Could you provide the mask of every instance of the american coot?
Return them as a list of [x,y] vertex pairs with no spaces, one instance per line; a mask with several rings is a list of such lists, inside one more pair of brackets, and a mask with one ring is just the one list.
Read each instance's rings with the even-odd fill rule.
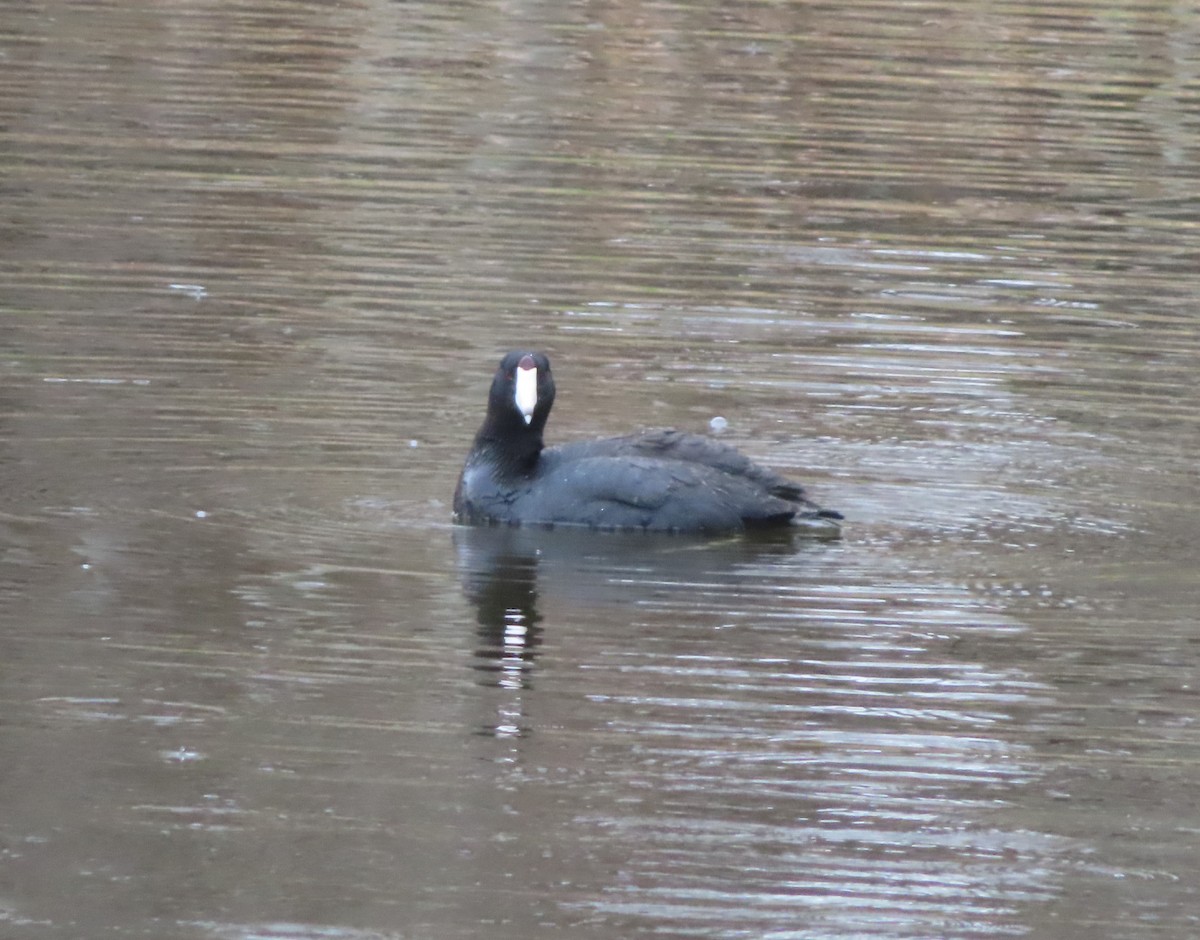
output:
[[454,495],[455,519],[464,523],[555,526],[574,525],[602,529],[633,529],[674,532],[718,532],[800,525],[812,535],[837,537],[841,514],[813,505],[798,485],[753,462],[734,449],[701,436],[670,429],[646,430],[627,436],[544,447],[543,432],[556,394],[548,357],[538,352],[514,351],[502,359],[490,389],[487,414],[468,455]]

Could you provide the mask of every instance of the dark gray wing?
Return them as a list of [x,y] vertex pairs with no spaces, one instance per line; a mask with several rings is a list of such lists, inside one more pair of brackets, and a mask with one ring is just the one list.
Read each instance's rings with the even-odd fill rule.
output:
[[549,523],[566,522],[606,528],[646,528],[663,531],[734,530],[752,526],[787,523],[798,509],[793,502],[766,493],[758,483],[699,462],[645,455],[639,452],[619,451],[615,453],[584,454],[575,445],[544,451],[540,477],[547,484],[537,487],[527,506],[515,507],[523,517]]
[[732,447],[703,436],[668,428],[646,430],[627,436],[566,444],[552,449],[569,459],[596,456],[639,456],[675,460],[702,465],[732,476],[742,478],[756,485],[769,495],[813,508],[802,486],[753,461]]

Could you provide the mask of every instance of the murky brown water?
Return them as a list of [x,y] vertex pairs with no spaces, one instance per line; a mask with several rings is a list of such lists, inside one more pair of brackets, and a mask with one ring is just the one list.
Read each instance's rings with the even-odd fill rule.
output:
[[[733,938],[1187,937],[1200,933],[1200,591],[1197,587],[1200,237],[1200,13],[1188,3],[771,3],[81,3],[9,2],[0,16],[0,929],[3,938],[486,938],[683,936]],[[447,502],[499,353],[532,342],[552,353],[561,396],[550,429],[559,440],[666,423],[699,430],[720,413],[734,444],[802,480],[850,519],[840,544],[638,539],[455,530]]]

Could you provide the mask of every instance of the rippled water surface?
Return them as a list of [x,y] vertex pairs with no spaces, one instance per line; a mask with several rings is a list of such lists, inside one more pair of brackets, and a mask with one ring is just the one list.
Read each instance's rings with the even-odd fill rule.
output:
[[[1200,592],[1198,588],[1200,12],[1185,3],[571,3],[29,2],[8,3],[0,17],[0,929],[3,938],[161,937],[227,940],[608,937],[805,938],[1188,937],[1200,934]],[[726,438],[847,514],[842,541],[684,539],[456,529],[448,500],[501,352],[536,345],[552,354],[560,394],[549,432],[557,441],[665,424],[701,431],[723,416]]]

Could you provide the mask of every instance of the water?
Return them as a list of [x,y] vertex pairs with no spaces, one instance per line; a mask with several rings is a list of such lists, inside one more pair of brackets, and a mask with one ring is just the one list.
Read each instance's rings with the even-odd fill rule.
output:
[[[1196,165],[1200,20],[1190,6],[1149,1],[1102,4],[310,4],[248,1],[218,4],[20,3],[0,16],[0,704],[0,933],[5,937],[364,938],[534,937],[897,938],[1193,936],[1197,926],[1197,497]],[[723,417],[723,438],[799,480],[849,519],[841,543],[599,537],[454,529],[448,501],[500,353],[530,343],[552,354],[560,394],[549,432],[556,441],[667,423],[701,432]]]

